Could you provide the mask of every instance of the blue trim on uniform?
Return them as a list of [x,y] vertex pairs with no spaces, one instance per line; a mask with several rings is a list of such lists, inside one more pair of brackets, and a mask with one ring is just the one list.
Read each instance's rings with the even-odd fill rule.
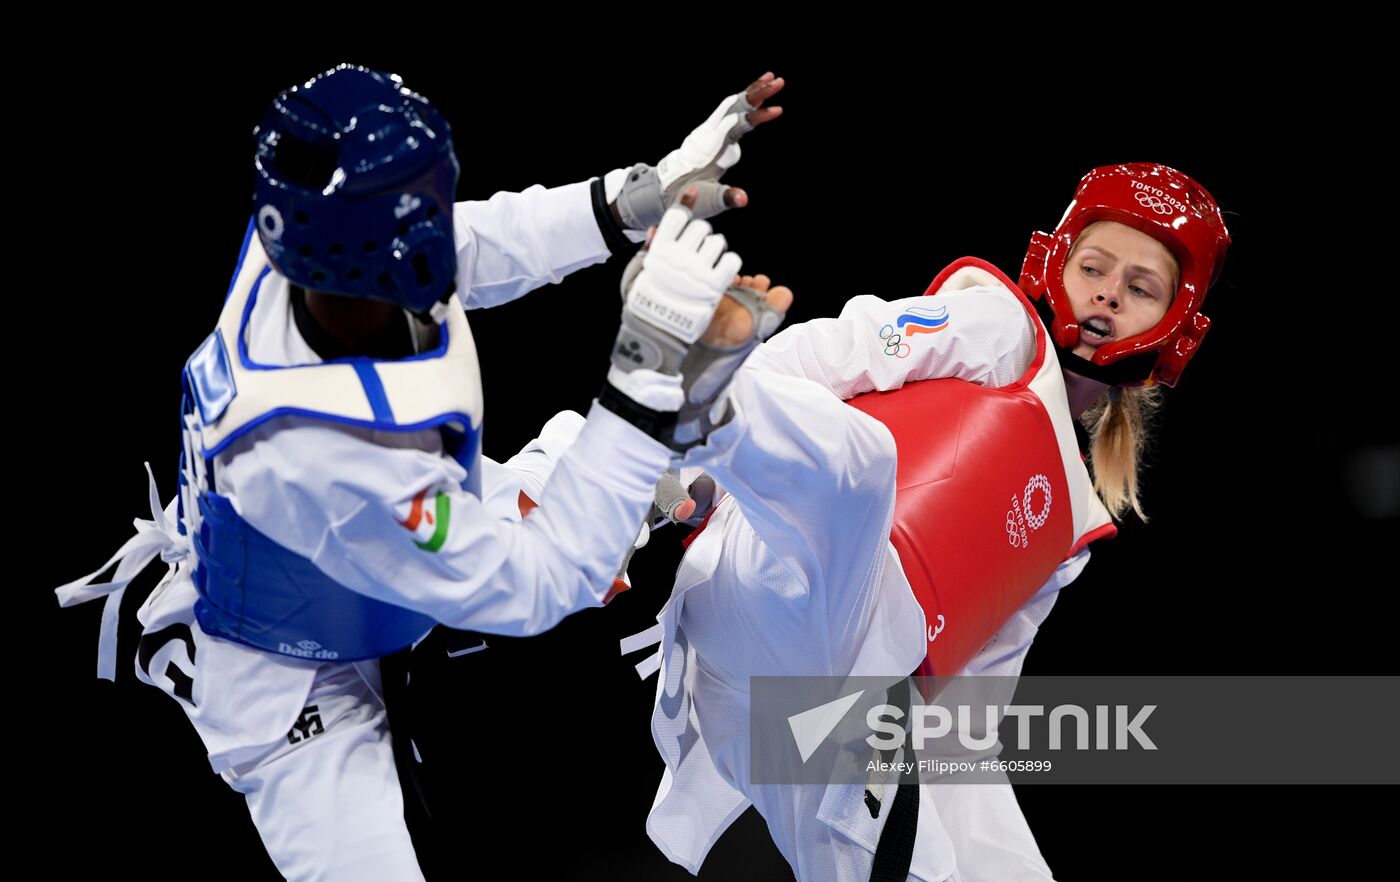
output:
[[240,363],[247,370],[278,370],[325,365],[387,362],[394,363],[421,361],[443,357],[447,353],[450,341],[449,327],[446,320],[438,323],[439,343],[434,349],[411,356],[395,359],[375,359],[364,356],[352,356],[336,359],[292,365],[273,365],[254,362],[250,357],[247,346],[248,329],[252,313],[256,305],[261,285],[273,267],[269,264],[258,277],[251,289],[240,321],[238,338]]
[[[189,431],[186,425],[185,417],[193,412],[193,408],[190,402],[190,394],[187,374],[182,374],[181,419],[180,418],[181,446],[178,468],[177,491],[177,528],[179,535],[184,536],[188,534],[185,524],[185,497],[184,488],[192,483],[186,478],[187,452],[187,445],[185,434]],[[191,465],[190,473],[194,471]]]
[[[452,412],[440,415],[419,423],[409,425],[383,424],[375,420],[362,420],[339,416],[303,408],[284,407],[271,410],[245,424],[214,447],[204,451],[205,458],[210,459],[223,452],[228,446],[248,432],[271,419],[286,416],[305,416],[321,422],[388,431],[409,432],[432,428],[438,428],[453,421],[468,426],[473,426],[470,416],[460,412]],[[472,432],[480,432],[479,428],[473,427]]]
[[264,268],[255,281],[250,292],[240,320],[238,336],[238,349],[240,362],[245,369],[256,370],[276,369],[274,366],[262,366],[252,362],[248,352],[247,343],[247,333],[251,315],[257,300],[257,296],[263,281],[273,269],[270,264]]
[[191,390],[203,424],[207,426],[217,422],[237,395],[237,391],[227,350],[220,330],[216,329],[200,346],[188,360],[185,368]]
[[247,344],[247,329],[263,282],[274,269],[269,265],[261,272],[250,290],[240,323],[238,338],[238,357],[243,369],[268,371],[296,369],[310,369],[326,365],[348,364],[355,367],[376,419],[362,420],[338,416],[304,408],[288,407],[273,409],[246,423],[213,448],[204,450],[206,460],[212,459],[249,431],[267,421],[280,416],[304,416],[327,422],[372,429],[406,432],[439,427],[453,421],[472,428],[471,432],[479,432],[470,416],[461,412],[446,413],[412,425],[396,425],[381,381],[373,367],[380,362],[396,364],[444,357],[449,347],[448,321],[438,323],[440,344],[431,351],[407,358],[382,360],[358,356],[300,365],[270,365],[254,362],[250,356]]
[[375,418],[376,422],[394,425],[395,419],[382,382],[377,373],[374,360],[355,360],[352,364],[364,390]]
[[439,345],[433,349],[426,352],[392,360],[396,363],[403,362],[423,361],[442,357],[446,355],[449,346],[450,334],[448,321],[438,322],[439,340]]
[[233,275],[225,296],[226,303],[233,291],[247,255],[255,227],[255,217],[250,216],[249,223],[245,233]]
[[185,488],[189,483],[185,476],[185,465],[186,455],[182,444],[182,448],[179,460],[179,472],[177,482],[177,493],[176,524],[178,534],[182,536],[186,535],[184,506]]

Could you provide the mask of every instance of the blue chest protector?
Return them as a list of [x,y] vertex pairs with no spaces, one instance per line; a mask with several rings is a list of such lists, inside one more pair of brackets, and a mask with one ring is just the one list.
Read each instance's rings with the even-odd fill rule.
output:
[[181,530],[190,535],[197,560],[193,580],[199,594],[194,613],[205,632],[270,652],[306,659],[349,661],[383,656],[413,644],[436,624],[429,616],[365,596],[334,581],[312,563],[251,526],[238,514],[229,498],[214,491],[215,457],[247,432],[277,417],[293,415],[390,432],[441,430],[445,451],[466,469],[463,489],[480,496],[481,392],[474,345],[460,304],[455,295],[441,312],[438,349],[405,360],[348,358],[316,364],[281,367],[254,363],[248,355],[245,332],[260,288],[273,275],[255,237],[250,237],[218,326],[187,362],[183,376],[184,447],[181,460]]

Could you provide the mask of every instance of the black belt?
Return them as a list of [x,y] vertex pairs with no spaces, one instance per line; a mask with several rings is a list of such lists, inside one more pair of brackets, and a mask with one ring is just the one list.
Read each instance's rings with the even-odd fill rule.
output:
[[[905,758],[910,764],[909,769],[901,774],[895,797],[890,807],[874,856],[870,878],[871,882],[905,882],[909,875],[917,832],[919,807],[919,784],[913,750],[912,725],[903,744]],[[905,719],[909,719],[910,697],[910,680],[907,678],[887,690],[888,701],[903,710]],[[872,796],[867,796],[867,804],[874,800]]]

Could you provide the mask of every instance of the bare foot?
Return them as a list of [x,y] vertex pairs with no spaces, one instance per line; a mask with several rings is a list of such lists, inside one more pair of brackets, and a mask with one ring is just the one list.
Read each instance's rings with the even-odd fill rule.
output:
[[[750,339],[753,333],[753,320],[748,310],[726,295],[721,301],[706,331],[702,337],[702,342],[722,348],[728,348],[741,345]],[[787,312],[793,301],[793,293],[787,286],[771,287],[771,279],[765,275],[735,277],[735,285],[763,293],[769,306],[780,312]]]

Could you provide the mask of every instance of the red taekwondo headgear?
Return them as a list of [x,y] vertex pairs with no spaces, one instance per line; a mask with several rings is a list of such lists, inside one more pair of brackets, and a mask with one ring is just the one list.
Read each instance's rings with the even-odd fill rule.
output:
[[[1218,279],[1230,238],[1217,203],[1200,184],[1177,170],[1156,163],[1131,163],[1095,168],[1081,180],[1073,200],[1053,234],[1033,233],[1018,285],[1037,304],[1066,369],[1114,385],[1150,385],[1157,382],[1173,387],[1205,335],[1211,321],[1200,312],[1207,289]],[[1170,250],[1180,264],[1180,284],[1162,320],[1148,331],[1100,346],[1089,360],[1071,354],[1081,334],[1062,281],[1066,260],[1078,235],[1090,224],[1100,221],[1117,221],[1152,236]]]

